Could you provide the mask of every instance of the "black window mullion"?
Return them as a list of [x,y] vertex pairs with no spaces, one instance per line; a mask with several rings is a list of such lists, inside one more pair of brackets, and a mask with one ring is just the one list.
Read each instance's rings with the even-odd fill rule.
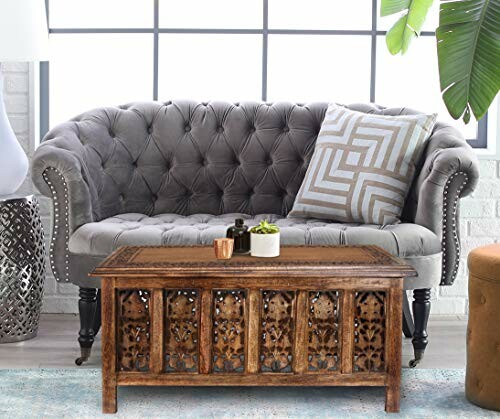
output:
[[[49,130],[50,113],[49,78],[49,62],[40,62],[39,69],[39,76],[40,90],[39,94],[40,98],[40,106],[39,115],[40,119],[39,124],[39,129],[40,141],[44,137]],[[50,27],[49,0],[45,0],[47,20],[47,28],[51,28]]]
[[478,126],[477,139],[467,140],[467,141],[472,148],[483,148],[481,149],[487,148],[487,143],[488,117],[488,113],[486,113],[484,117],[478,122]]
[[263,31],[262,36],[263,40],[262,59],[262,92],[261,97],[262,101],[267,101],[267,85],[268,63],[268,4],[268,0],[263,0]]
[[377,35],[377,12],[378,14],[377,0],[372,0],[372,4],[371,41],[371,56],[370,67],[371,65],[370,74],[370,102],[375,103],[376,99],[376,57]]
[[154,53],[153,61],[154,59],[153,70],[154,71],[153,78],[153,100],[156,101],[158,100],[159,73],[159,0],[154,0],[154,50],[153,55]]

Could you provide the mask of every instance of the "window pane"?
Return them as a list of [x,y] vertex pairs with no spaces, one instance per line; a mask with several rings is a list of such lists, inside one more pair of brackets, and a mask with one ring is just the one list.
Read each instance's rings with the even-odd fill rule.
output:
[[440,90],[435,39],[431,37],[419,38],[404,56],[392,56],[387,50],[384,37],[379,36],[377,45],[376,98],[377,103],[384,106],[393,107],[405,106],[427,113],[437,112],[439,120],[450,123],[456,127],[469,139],[477,138],[477,124],[472,120],[467,126],[463,122],[453,120],[448,113],[442,100]]
[[[435,31],[435,30],[439,24],[439,18],[440,0],[434,0],[434,1],[429,11],[425,21],[422,28],[422,31]],[[402,14],[397,15],[393,15],[385,17],[380,17],[380,11],[378,14],[377,30],[389,30]],[[379,12],[381,2],[379,0]]]
[[52,35],[50,40],[51,46],[50,77],[50,125],[54,125],[96,107],[121,105],[129,102],[152,99],[153,79],[153,36],[145,34],[95,35]]
[[262,40],[260,36],[248,35],[168,35],[160,35],[159,80],[159,92],[160,100],[177,99],[216,100],[227,100],[231,101],[256,100],[260,99],[261,85],[261,56]]
[[370,49],[371,41],[369,36],[291,35],[271,35],[269,41],[268,98],[273,101],[284,100],[303,102],[320,100],[347,103],[369,101],[370,83]]
[[160,0],[160,27],[165,28],[230,28],[249,29],[247,28],[260,29],[263,25],[263,20],[262,13],[263,7],[262,0]]
[[273,29],[281,28],[290,29],[321,29],[338,30],[371,29],[371,18],[372,10],[371,1],[365,0],[351,0],[343,2],[328,0],[269,0],[269,27]]
[[55,28],[150,28],[154,26],[154,0],[50,0],[50,27]]

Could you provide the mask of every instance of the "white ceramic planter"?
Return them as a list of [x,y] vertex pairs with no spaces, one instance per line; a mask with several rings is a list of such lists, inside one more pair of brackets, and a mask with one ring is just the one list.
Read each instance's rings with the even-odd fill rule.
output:
[[27,174],[29,165],[27,157],[16,138],[9,122],[3,100],[2,90],[3,82],[2,72],[0,68],[0,196],[13,194],[22,184]]
[[250,242],[250,250],[251,256],[258,257],[276,257],[280,255],[280,232],[272,234],[257,234],[251,233]]

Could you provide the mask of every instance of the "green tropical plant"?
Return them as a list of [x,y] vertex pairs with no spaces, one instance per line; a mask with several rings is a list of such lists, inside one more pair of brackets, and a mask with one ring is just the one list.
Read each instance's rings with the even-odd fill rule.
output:
[[251,228],[249,232],[256,234],[272,234],[279,233],[280,231],[279,227],[277,225],[269,223],[267,220],[262,220],[258,225]]
[[401,16],[387,33],[386,38],[386,43],[390,52],[394,55],[400,52],[404,54],[407,50],[413,38],[418,37],[428,12],[434,0],[382,0],[380,13],[382,17],[398,13],[403,12]]
[[[451,116],[455,119],[463,118],[464,122],[468,124],[472,112],[478,121],[484,116],[500,88],[500,0],[441,0],[439,26],[436,31],[440,84],[443,100]],[[412,39],[419,36],[423,24],[433,0],[381,0],[381,16],[403,13],[386,35],[386,43],[391,54],[406,53]]]

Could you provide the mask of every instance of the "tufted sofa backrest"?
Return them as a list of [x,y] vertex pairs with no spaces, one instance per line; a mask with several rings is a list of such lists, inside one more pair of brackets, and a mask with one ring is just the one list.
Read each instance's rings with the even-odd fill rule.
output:
[[[188,215],[199,213],[210,214],[237,213],[258,214],[270,213],[284,215],[290,211],[308,166],[328,103],[313,103],[305,105],[286,103],[267,104],[250,102],[238,103],[176,101],[163,103],[136,103],[116,108],[102,108],[85,113],[49,132],[44,140],[50,140],[67,132],[78,139],[84,150],[77,155],[82,167],[82,175],[89,185],[94,221],[118,214],[131,212],[148,214],[173,213]],[[383,109],[377,105],[349,105],[349,108],[366,112],[386,114],[414,113],[403,109]]]

